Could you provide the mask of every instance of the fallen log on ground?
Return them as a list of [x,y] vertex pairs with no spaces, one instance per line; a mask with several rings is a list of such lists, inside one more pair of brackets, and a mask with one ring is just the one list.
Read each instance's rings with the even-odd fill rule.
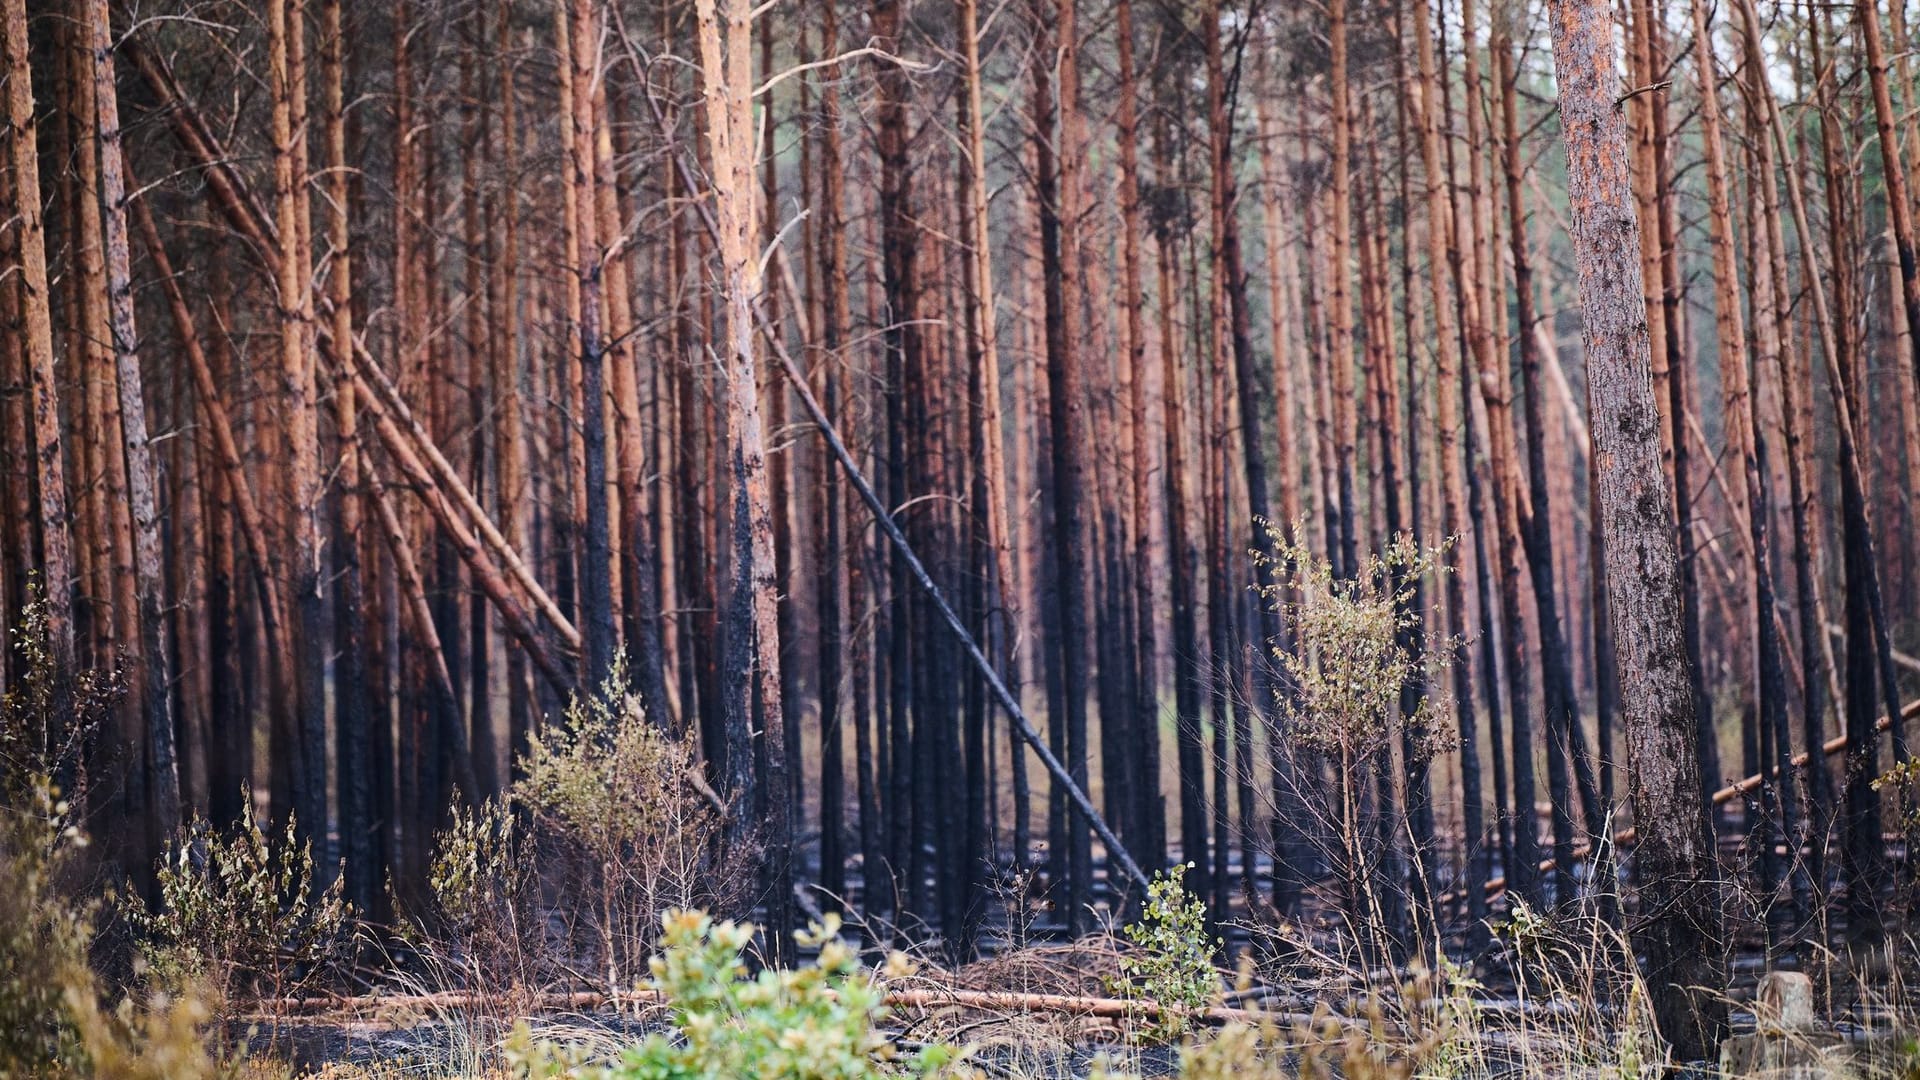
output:
[[[1190,1011],[1147,1000],[1053,994],[932,988],[890,990],[884,1001],[891,1010],[964,1009],[995,1013],[1053,1014],[1110,1019],[1151,1019],[1185,1012],[1192,1021],[1210,1024],[1257,1024],[1265,1022],[1287,1026],[1318,1025],[1329,1022],[1344,1026],[1355,1021],[1330,1014],[1319,1016],[1298,1012],[1274,1012],[1218,1005]],[[603,991],[542,992],[533,994],[454,991],[407,995],[315,996],[279,999],[263,1003],[242,1019],[257,1021],[284,1020],[291,1016],[317,1016],[408,1011],[440,1012],[481,1009],[511,1003],[543,1011],[587,1010],[628,1005],[663,1005],[666,999],[657,991],[643,988],[613,996]]]

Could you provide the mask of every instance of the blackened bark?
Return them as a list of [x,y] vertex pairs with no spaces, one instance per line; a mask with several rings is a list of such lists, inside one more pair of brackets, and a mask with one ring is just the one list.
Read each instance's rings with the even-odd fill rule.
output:
[[[1036,16],[1054,26],[1053,48],[1035,53],[1036,136],[1042,159],[1039,199],[1046,320],[1049,419],[1055,528],[1053,545],[1058,572],[1060,634],[1056,640],[1061,662],[1065,762],[1076,784],[1087,784],[1087,530],[1084,511],[1086,402],[1079,356],[1079,302],[1078,45],[1074,21],[1075,0],[1040,0]],[[1051,853],[1066,860],[1066,913],[1070,929],[1085,930],[1091,877],[1090,840],[1083,824],[1069,815],[1065,829],[1065,850]],[[1057,63],[1057,96],[1049,88],[1048,68]],[[1059,148],[1050,155],[1048,147],[1057,135]]]

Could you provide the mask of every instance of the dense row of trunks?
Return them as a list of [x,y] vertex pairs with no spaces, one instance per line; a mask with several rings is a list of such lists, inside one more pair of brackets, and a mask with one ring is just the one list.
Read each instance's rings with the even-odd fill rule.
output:
[[[786,930],[800,893],[974,950],[1002,901],[1041,887],[1068,931],[1139,900],[1128,875],[1101,872],[1105,828],[1148,870],[1178,856],[1219,919],[1335,904],[1330,771],[1286,732],[1282,613],[1254,591],[1295,543],[1349,575],[1403,531],[1440,547],[1441,574],[1412,584],[1404,643],[1453,663],[1400,689],[1401,715],[1443,699],[1458,748],[1432,761],[1409,734],[1356,774],[1408,948],[1430,903],[1474,944],[1498,895],[1565,904],[1610,877],[1630,802],[1638,876],[1690,897],[1706,860],[1691,806],[1650,817],[1645,754],[1677,760],[1666,794],[1761,776],[1741,797],[1755,895],[1786,897],[1776,933],[1808,924],[1837,883],[1856,933],[1872,931],[1888,876],[1878,778],[1884,749],[1905,760],[1901,669],[1918,591],[1920,283],[1906,155],[1917,149],[1905,11],[1738,4],[1329,0],[1323,11],[1080,0],[748,4],[741,0],[274,0],[137,23],[104,0],[6,0],[7,141],[0,281],[0,613],[13,628],[38,590],[58,669],[119,669],[128,691],[78,777],[135,878],[188,814],[235,821],[243,782],[344,868],[348,898],[377,918],[419,888],[449,800],[499,795],[527,738],[573,693],[621,673],[651,719],[696,741],[737,843],[758,850],[766,918]],[[1021,741],[1027,710],[1038,717],[1057,775]],[[0,659],[7,686],[26,675],[18,641]],[[905,541],[872,520],[856,470]],[[1593,232],[1598,207],[1632,231]]]

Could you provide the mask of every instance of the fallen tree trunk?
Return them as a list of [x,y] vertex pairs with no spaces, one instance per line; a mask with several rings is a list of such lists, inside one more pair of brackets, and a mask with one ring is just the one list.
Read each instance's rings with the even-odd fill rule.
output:
[[[1332,1022],[1343,1026],[1355,1022],[1341,1017],[1218,1006],[1189,1010],[1148,1000],[1004,991],[984,991],[929,987],[888,991],[884,1002],[890,1009],[961,1009],[1005,1013],[1044,1013],[1113,1019],[1132,1018],[1146,1019],[1183,1014],[1190,1020],[1210,1024],[1252,1024],[1315,1025]],[[453,991],[416,995],[319,996],[272,999],[242,1019],[268,1020],[293,1014],[306,1015],[409,1009],[436,1011],[485,1008],[509,1000],[548,1010],[586,1009],[633,1004],[664,1005],[668,1002],[659,991],[643,988],[613,996],[601,991],[543,992],[530,996]]]

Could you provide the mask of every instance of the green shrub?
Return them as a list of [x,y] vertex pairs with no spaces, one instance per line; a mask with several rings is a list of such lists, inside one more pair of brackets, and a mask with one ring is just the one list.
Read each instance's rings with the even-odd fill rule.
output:
[[594,1062],[578,1049],[533,1040],[523,1027],[509,1047],[509,1061],[529,1080],[569,1077],[591,1080],[853,1080],[900,1075],[932,1076],[952,1071],[960,1056],[951,1048],[935,1044],[903,1058],[876,1026],[886,1013],[884,985],[860,967],[855,952],[837,938],[838,920],[832,916],[798,937],[802,945],[819,949],[816,963],[796,970],[765,969],[750,978],[741,955],[755,933],[752,925],[714,921],[701,911],[669,911],[663,918],[662,951],[651,960],[652,986],[670,1005],[670,1028],[624,1050],[616,1062]]
[[1160,1006],[1160,1016],[1142,1035],[1152,1041],[1175,1041],[1188,1031],[1193,1013],[1207,1006],[1219,991],[1220,981],[1213,959],[1224,943],[1207,935],[1205,902],[1184,890],[1183,877],[1190,864],[1180,864],[1154,876],[1140,920],[1125,927],[1124,936],[1136,947],[1120,958],[1121,971],[1128,981],[1127,994]]
[[626,691],[625,658],[619,658],[597,694],[573,698],[562,721],[533,737],[522,761],[523,776],[511,789],[513,808],[527,813],[533,825],[533,837],[549,886],[581,899],[570,914],[587,938],[578,944],[596,950],[609,992],[619,995],[642,977],[663,912],[692,905],[722,908],[735,904],[744,875],[734,861],[743,853],[721,853],[722,805],[705,783],[694,747],[646,718],[636,697]]
[[210,1014],[193,986],[178,994],[153,993],[140,1007],[130,997],[113,1004],[87,961],[95,939],[93,917],[99,905],[80,896],[73,883],[84,878],[88,838],[77,822],[75,802],[62,793],[52,777],[78,774],[79,754],[96,722],[113,707],[113,679],[57,670],[49,648],[43,608],[30,603],[15,639],[26,662],[24,676],[0,704],[0,1077],[119,1078],[126,1080],[195,1080],[220,1074],[204,1040]]
[[450,981],[482,993],[527,993],[538,986],[548,959],[532,853],[508,800],[492,800],[476,810],[456,802],[449,827],[436,834],[428,881],[434,910],[420,924],[428,934],[420,955]]
[[159,905],[153,912],[137,901],[126,906],[127,916],[137,932],[139,950],[159,988],[173,992],[190,985],[203,986],[223,1002],[237,993],[262,992],[280,997],[313,972],[341,941],[350,910],[342,901],[340,877],[316,899],[312,889],[313,863],[309,846],[297,842],[292,817],[277,844],[256,824],[250,792],[242,794],[243,819],[225,835],[196,818],[174,842],[156,870]]

